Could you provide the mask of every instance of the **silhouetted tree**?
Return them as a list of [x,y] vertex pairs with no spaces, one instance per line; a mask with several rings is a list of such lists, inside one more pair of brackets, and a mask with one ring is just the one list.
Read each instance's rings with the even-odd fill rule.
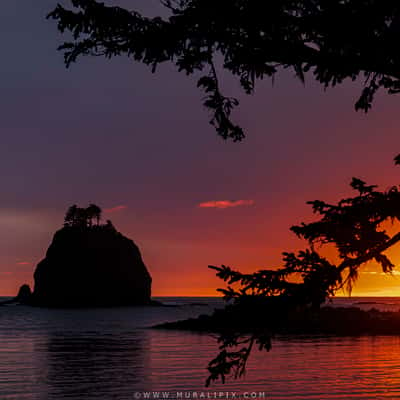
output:
[[101,217],[102,212],[101,208],[94,204],[90,204],[86,211],[88,215],[89,220],[95,219],[96,221],[96,225],[99,225]]
[[237,77],[243,90],[248,94],[253,93],[257,81],[267,77],[274,77],[279,70],[290,68],[303,83],[308,72],[326,88],[340,84],[347,78],[354,80],[361,76],[364,80],[364,89],[355,105],[356,109],[368,110],[378,89],[383,88],[389,93],[398,93],[400,89],[400,55],[397,44],[400,39],[400,2],[392,0],[296,0],[263,1],[241,0],[160,0],[167,10],[168,17],[148,18],[135,11],[131,12],[119,7],[109,7],[96,0],[70,0],[73,7],[67,8],[59,5],[48,16],[56,20],[60,31],[71,31],[74,40],[66,43],[59,48],[64,51],[67,67],[83,54],[108,57],[126,55],[151,67],[153,72],[160,63],[170,62],[187,75],[202,73],[197,85],[206,92],[205,106],[214,113],[211,121],[220,136],[238,141],[244,138],[243,130],[231,120],[231,110],[238,104],[237,100],[224,96],[219,84],[214,60],[221,60],[223,69]]
[[[236,271],[227,266],[209,266],[229,285],[226,289],[217,289],[223,293],[225,299],[233,302],[232,311],[237,323],[230,327],[220,336],[221,352],[209,365],[210,374],[207,384],[220,378],[224,380],[226,375],[232,374],[237,377],[243,375],[248,357],[254,345],[266,350],[270,349],[272,336],[277,325],[288,320],[289,316],[301,309],[317,310],[330,297],[343,288],[350,291],[358,277],[360,268],[368,262],[374,261],[380,265],[384,273],[391,273],[394,267],[393,263],[385,253],[388,249],[400,241],[400,231],[390,236],[387,224],[400,223],[400,193],[398,185],[384,191],[378,191],[376,186],[367,184],[360,179],[352,178],[351,187],[358,192],[355,197],[343,199],[336,204],[330,204],[317,200],[309,202],[318,218],[315,222],[306,223],[290,228],[294,233],[308,242],[309,247],[297,253],[289,252],[283,254],[283,267],[278,269],[262,270],[252,274],[244,274]],[[338,262],[332,262],[322,255],[327,246],[336,248]]]
[[[59,47],[64,51],[66,65],[69,66],[82,55],[111,57],[125,55],[152,67],[153,73],[160,63],[170,62],[187,75],[200,74],[197,85],[207,93],[204,104],[212,113],[211,123],[221,137],[239,141],[244,138],[243,129],[231,120],[231,111],[239,102],[223,95],[218,78],[216,62],[221,59],[223,69],[237,77],[245,93],[252,94],[258,81],[275,75],[283,69],[291,69],[303,83],[308,72],[326,88],[340,84],[346,79],[364,78],[364,87],[355,105],[356,110],[368,111],[378,90],[382,88],[391,94],[400,92],[400,53],[396,47],[400,37],[400,2],[392,0],[290,0],[268,1],[234,0],[162,0],[170,15],[166,18],[147,18],[137,12],[131,12],[119,7],[109,7],[95,0],[71,0],[71,10],[60,5],[48,16],[57,20],[59,30],[72,32],[73,40]],[[307,249],[298,253],[284,253],[283,268],[260,271],[254,274],[242,274],[226,266],[212,267],[229,286],[221,290],[227,300],[232,300],[247,322],[245,331],[240,324],[220,337],[221,352],[209,365],[210,376],[208,383],[232,373],[239,377],[244,373],[247,359],[254,345],[266,350],[270,348],[275,321],[301,306],[316,309],[340,288],[351,288],[357,278],[361,265],[373,260],[380,264],[384,272],[391,272],[394,265],[384,252],[400,240],[400,232],[390,237],[383,224],[389,221],[399,222],[400,216],[400,193],[397,186],[382,192],[358,179],[353,179],[351,186],[357,191],[357,195],[332,205],[321,201],[309,202],[320,220],[295,227],[291,230],[310,244]],[[337,248],[339,263],[331,262],[319,251],[327,245]],[[256,305],[257,312],[248,312]],[[395,162],[400,164],[400,155]]]
[[95,218],[97,226],[99,226],[102,211],[101,208],[94,204],[90,204],[88,208],[80,208],[75,205],[71,206],[67,211],[64,221],[64,226],[77,227],[91,227]]
[[64,225],[67,226],[73,226],[75,223],[76,215],[78,207],[74,203],[67,211],[64,220]]

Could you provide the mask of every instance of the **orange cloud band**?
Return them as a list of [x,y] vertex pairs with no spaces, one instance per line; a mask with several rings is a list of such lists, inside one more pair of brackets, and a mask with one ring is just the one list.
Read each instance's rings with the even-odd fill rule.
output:
[[254,200],[220,200],[218,201],[211,201],[200,203],[199,206],[201,208],[214,208],[223,209],[242,206],[251,206],[255,204]]
[[121,211],[127,209],[128,207],[124,205],[118,205],[120,206],[116,206],[112,208],[104,209],[104,212],[107,213],[112,213]]

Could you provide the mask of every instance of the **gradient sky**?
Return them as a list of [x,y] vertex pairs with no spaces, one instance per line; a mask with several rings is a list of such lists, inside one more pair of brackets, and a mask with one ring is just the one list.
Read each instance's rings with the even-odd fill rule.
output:
[[[118,229],[137,243],[152,275],[154,295],[216,295],[215,288],[222,286],[207,265],[227,264],[247,272],[280,265],[281,251],[298,249],[304,244],[288,231],[290,225],[313,218],[306,200],[320,199],[334,201],[350,193],[348,185],[353,175],[385,188],[398,182],[400,169],[393,166],[393,157],[400,152],[399,118],[400,97],[383,95],[378,97],[370,114],[356,113],[353,106],[360,89],[360,83],[350,83],[326,92],[309,78],[304,88],[289,71],[277,76],[274,85],[267,81],[258,86],[256,95],[251,97],[239,96],[243,103],[235,116],[248,133],[243,143],[223,142],[208,123],[209,114],[201,105],[202,94],[196,89],[195,79],[177,73],[172,65],[164,65],[155,76],[145,67],[125,58],[106,60],[99,58],[85,58],[68,70],[64,68],[62,54],[55,51],[62,38],[52,21],[47,21],[44,16],[56,5],[55,0],[1,2],[0,15],[2,59],[0,65],[0,130],[1,134],[0,165],[2,192],[0,199],[0,295],[14,295],[22,282],[32,283],[33,269],[44,255],[55,230],[61,226],[66,208],[74,203],[83,206],[93,202],[103,207]],[[365,270],[353,294],[361,295],[400,295],[400,278],[382,276],[371,264]],[[150,15],[160,12],[158,0],[125,1],[113,3],[140,9]],[[238,94],[238,84],[227,75],[223,80],[228,93]],[[393,251],[395,262],[400,262],[400,248]]]

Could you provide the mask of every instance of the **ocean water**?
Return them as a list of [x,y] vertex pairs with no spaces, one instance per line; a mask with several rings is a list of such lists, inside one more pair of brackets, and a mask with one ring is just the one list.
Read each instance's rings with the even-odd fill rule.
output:
[[[400,399],[400,336],[322,337],[281,337],[274,340],[272,351],[268,353],[255,350],[250,359],[246,376],[239,380],[229,379],[225,385],[215,384],[208,388],[203,385],[207,376],[206,365],[219,351],[214,335],[174,331],[151,330],[147,328],[157,323],[190,317],[209,312],[223,304],[221,300],[214,298],[162,298],[163,302],[180,307],[135,307],[100,309],[54,310],[16,306],[0,307],[0,399],[74,399],[78,400],[93,399],[210,398],[315,399]],[[334,304],[348,306],[357,305],[365,309],[374,307],[385,310],[400,310],[400,298],[335,299]]]

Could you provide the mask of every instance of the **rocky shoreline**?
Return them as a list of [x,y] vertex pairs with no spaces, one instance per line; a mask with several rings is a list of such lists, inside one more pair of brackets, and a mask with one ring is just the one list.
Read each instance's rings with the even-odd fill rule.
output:
[[335,307],[327,306],[318,310],[304,309],[289,313],[280,318],[276,318],[276,314],[271,315],[266,311],[264,317],[260,313],[256,319],[254,314],[241,312],[228,307],[221,310],[216,310],[210,315],[201,315],[195,318],[160,324],[153,327],[155,329],[182,330],[196,332],[218,333],[237,332],[248,333],[256,331],[268,331],[272,334],[282,334],[299,335],[308,334],[345,335],[400,335],[400,310],[396,312],[382,311],[373,308],[367,311],[354,307]]

